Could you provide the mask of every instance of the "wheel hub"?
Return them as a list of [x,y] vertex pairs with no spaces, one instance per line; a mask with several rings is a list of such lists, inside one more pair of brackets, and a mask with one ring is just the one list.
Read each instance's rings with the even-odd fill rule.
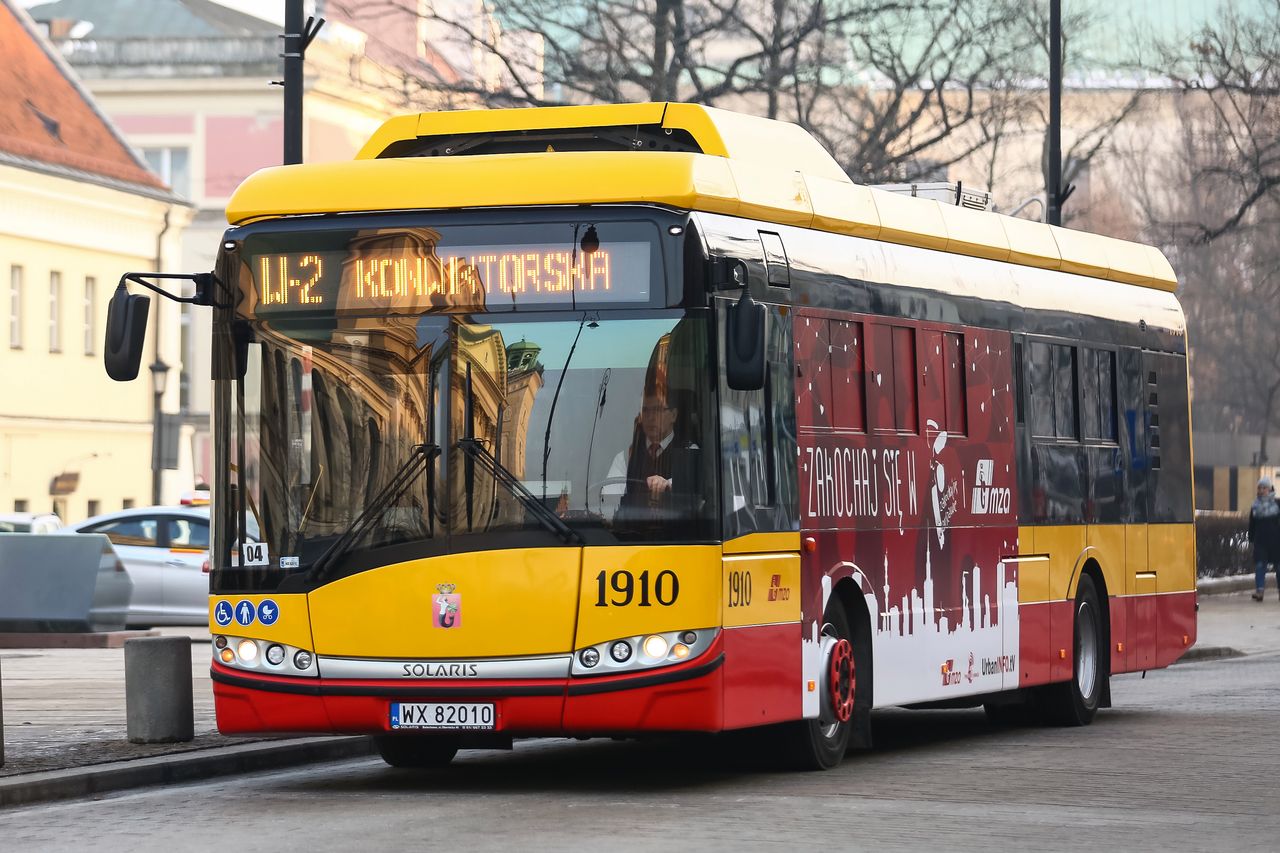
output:
[[825,631],[821,646],[824,657],[824,664],[821,674],[822,702],[820,721],[824,726],[831,727],[850,721],[853,710],[856,676],[852,646],[847,638],[841,638]]

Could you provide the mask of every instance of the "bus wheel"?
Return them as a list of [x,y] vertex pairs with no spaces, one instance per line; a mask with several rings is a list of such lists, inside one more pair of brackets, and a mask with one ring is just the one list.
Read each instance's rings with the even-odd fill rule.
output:
[[448,765],[458,752],[458,742],[456,738],[447,736],[419,735],[400,735],[398,736],[376,736],[375,741],[379,752],[383,760],[390,766],[400,768],[436,768]]
[[1048,723],[1065,726],[1087,726],[1096,715],[1108,679],[1103,655],[1108,651],[1104,639],[1104,618],[1095,583],[1089,575],[1083,575],[1080,580],[1074,605],[1074,653],[1073,676],[1071,681],[1044,686],[1039,697],[1043,719]]
[[789,763],[806,770],[825,770],[834,768],[840,763],[848,747],[853,726],[854,700],[857,679],[856,654],[846,613],[839,599],[833,599],[825,616],[819,647],[822,661],[818,688],[820,705],[818,719],[796,721],[785,726],[787,736],[783,739]]

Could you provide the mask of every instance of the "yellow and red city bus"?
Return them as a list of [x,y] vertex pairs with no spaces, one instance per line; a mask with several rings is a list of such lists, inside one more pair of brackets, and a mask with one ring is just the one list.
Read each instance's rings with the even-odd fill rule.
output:
[[[216,718],[223,733],[372,733],[391,765],[443,765],[462,747],[503,747],[524,736],[611,736],[766,727],[780,751],[801,767],[832,768],[850,746],[871,744],[870,709],[902,705],[986,706],[990,716],[1082,725],[1110,703],[1109,676],[1170,665],[1194,642],[1196,601],[1185,328],[1169,263],[1154,248],[859,186],[799,127],[692,105],[663,103],[424,114],[390,119],[352,162],[264,169],[233,196],[215,279],[215,530],[210,605]],[[256,519],[259,541],[245,539],[246,518]]]

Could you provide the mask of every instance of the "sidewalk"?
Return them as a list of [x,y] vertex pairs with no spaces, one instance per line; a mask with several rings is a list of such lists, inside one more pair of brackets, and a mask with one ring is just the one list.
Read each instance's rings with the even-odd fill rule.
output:
[[[216,733],[209,673],[210,637],[203,629],[162,629],[163,633],[191,636],[195,739],[187,744],[134,745],[126,740],[123,648],[0,650],[6,764],[0,770],[0,807],[25,802],[79,796],[108,790],[373,753],[372,744],[368,738],[230,738]],[[1264,603],[1253,602],[1248,591],[1200,596],[1198,641],[1187,657],[1200,659],[1280,651],[1280,601],[1272,586]]]
[[371,741],[365,738],[248,738],[223,736],[216,731],[210,676],[211,639],[207,630],[196,628],[163,628],[158,633],[191,637],[195,739],[181,744],[132,744],[127,740],[123,648],[0,649],[0,695],[3,701],[4,766],[0,768],[0,806],[81,795],[98,791],[301,763],[372,753]]

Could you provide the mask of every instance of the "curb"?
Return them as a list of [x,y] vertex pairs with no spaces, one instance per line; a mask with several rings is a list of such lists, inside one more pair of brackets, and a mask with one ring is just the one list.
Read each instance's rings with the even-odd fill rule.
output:
[[[1217,578],[1205,578],[1197,580],[1197,592],[1201,595],[1211,595],[1224,594],[1245,591],[1253,591],[1255,587],[1255,578],[1252,574]],[[1267,574],[1266,589],[1270,591],[1275,591],[1275,575],[1273,571]]]
[[1190,662],[1233,658],[1246,656],[1246,653],[1232,647],[1222,646],[1192,646],[1174,665]]
[[276,769],[305,764],[368,756],[377,753],[372,737],[317,737],[279,742],[252,743],[61,770],[38,772],[0,779],[0,808],[82,797],[140,787],[180,783],[213,777]]

